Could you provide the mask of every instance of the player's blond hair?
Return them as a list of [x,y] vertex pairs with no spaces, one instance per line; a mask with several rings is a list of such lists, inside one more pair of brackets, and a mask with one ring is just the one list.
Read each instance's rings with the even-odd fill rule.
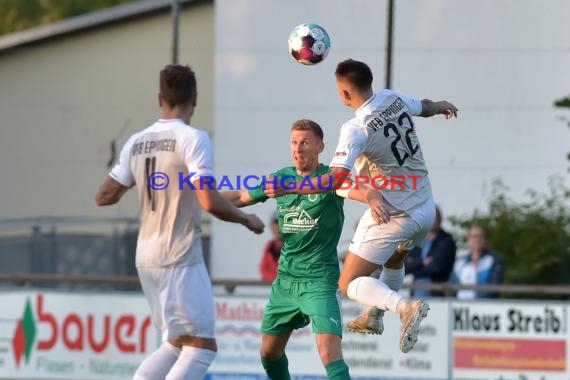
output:
[[291,130],[292,131],[296,130],[301,131],[310,131],[322,141],[324,138],[324,136],[322,128],[315,122],[311,120],[307,119],[301,119],[294,122],[293,122]]

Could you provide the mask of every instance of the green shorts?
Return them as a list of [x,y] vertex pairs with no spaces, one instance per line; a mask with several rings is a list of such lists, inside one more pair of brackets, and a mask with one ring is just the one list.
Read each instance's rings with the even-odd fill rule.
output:
[[325,282],[292,281],[287,279],[277,278],[273,283],[262,321],[261,332],[270,335],[281,335],[306,326],[311,322],[313,333],[324,333],[342,336],[342,322],[340,297],[337,284],[332,284]]

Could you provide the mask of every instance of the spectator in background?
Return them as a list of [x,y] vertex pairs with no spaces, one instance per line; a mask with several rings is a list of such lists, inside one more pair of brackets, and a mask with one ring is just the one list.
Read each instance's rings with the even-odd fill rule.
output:
[[262,281],[273,281],[277,275],[278,263],[283,242],[279,227],[279,221],[276,214],[274,214],[271,221],[271,231],[273,235],[273,238],[265,244],[263,255],[259,267],[261,277]]
[[[405,261],[406,273],[414,275],[414,283],[419,284],[444,283],[449,281],[453,269],[456,256],[456,244],[451,235],[441,228],[442,216],[439,207],[436,207],[436,217],[433,225],[424,242],[422,247],[414,247]],[[413,291],[412,296],[420,298],[427,297],[444,296],[443,292],[424,289],[418,289]]]
[[[467,244],[469,248],[469,253],[465,256],[458,259],[454,265],[453,278],[453,282],[458,284],[473,285],[477,284],[482,285],[501,284],[504,279],[504,265],[500,257],[488,248],[489,232],[487,228],[479,225],[473,225],[470,229],[468,235]],[[463,299],[486,298],[496,298],[498,294],[489,292],[470,290],[465,289],[457,291],[457,298]]]

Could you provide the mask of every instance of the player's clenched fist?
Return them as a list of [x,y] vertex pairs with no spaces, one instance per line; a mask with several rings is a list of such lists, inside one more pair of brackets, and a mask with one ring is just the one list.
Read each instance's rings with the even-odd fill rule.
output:
[[247,214],[247,218],[244,224],[245,227],[257,234],[259,234],[263,233],[265,225],[262,221],[257,215],[253,214]]
[[443,114],[446,119],[451,119],[449,118],[456,117],[457,119],[457,114],[458,110],[456,106],[449,102],[445,101],[441,101],[441,106],[443,109]]
[[287,191],[283,186],[279,186],[278,182],[279,178],[277,177],[268,177],[265,183],[264,184],[264,192],[267,197],[271,198],[275,198],[286,195]]

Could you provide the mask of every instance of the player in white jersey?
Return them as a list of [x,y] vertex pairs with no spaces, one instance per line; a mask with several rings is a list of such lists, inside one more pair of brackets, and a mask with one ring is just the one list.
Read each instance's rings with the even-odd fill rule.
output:
[[[402,286],[404,275],[403,261],[409,250],[416,245],[421,246],[435,219],[435,207],[426,166],[413,124],[413,116],[429,117],[442,114],[449,118],[457,115],[457,108],[451,103],[444,101],[419,100],[387,90],[374,93],[372,89],[372,72],[365,63],[349,59],[338,64],[335,74],[339,95],[343,103],[355,110],[355,117],[342,126],[339,142],[331,165],[331,176],[320,179],[321,189],[330,186],[329,178],[334,189],[341,186],[342,178],[348,176],[353,166],[357,170],[354,185],[367,182],[376,185],[385,201],[376,203],[372,200],[370,209],[362,216],[352,241],[340,276],[339,287],[342,293],[363,304],[382,310],[390,310],[400,314],[402,325],[400,347],[403,352],[409,352],[415,345],[420,324],[430,307],[422,300],[408,300],[397,293]],[[356,322],[365,326],[351,326],[352,331],[368,332],[369,326],[376,329],[381,312],[372,313],[370,311]],[[313,187],[307,186],[292,191],[301,194],[321,192],[316,180]],[[286,194],[286,190],[273,188],[272,184],[268,184],[266,193],[272,197]],[[379,279],[369,276],[382,267]]]
[[196,107],[197,95],[195,74],[188,66],[168,65],[160,73],[159,105],[162,109],[162,118],[149,127],[131,136],[122,149],[119,160],[97,193],[96,201],[99,206],[115,204],[130,187],[137,186],[140,210],[140,227],[137,244],[136,266],[143,291],[149,303],[153,322],[164,334],[166,341],[140,365],[133,380],[187,380],[202,379],[215,356],[217,349],[215,338],[215,313],[211,283],[204,263],[201,242],[201,208],[222,220],[242,224],[255,233],[263,233],[264,224],[256,215],[243,213],[220,194],[204,183],[203,178],[214,179],[210,138],[206,133],[191,126],[190,121]]

